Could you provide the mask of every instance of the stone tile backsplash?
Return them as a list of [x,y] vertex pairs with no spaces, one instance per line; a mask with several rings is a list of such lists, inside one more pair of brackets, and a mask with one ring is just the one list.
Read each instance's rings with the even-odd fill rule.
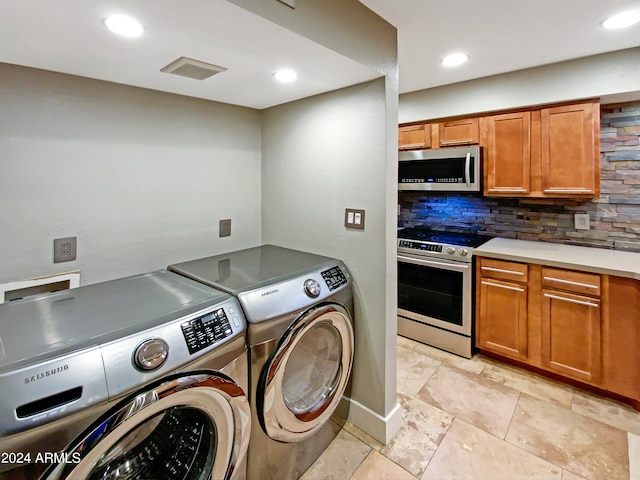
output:
[[[399,191],[399,226],[427,226],[432,229],[467,232],[471,231],[492,236],[552,242],[620,250],[640,251],[640,101],[622,105],[602,105],[601,110],[601,198],[586,200],[556,199],[511,199],[483,197],[479,194],[428,193]],[[590,218],[590,230],[575,230],[574,225],[574,213],[588,213]]]

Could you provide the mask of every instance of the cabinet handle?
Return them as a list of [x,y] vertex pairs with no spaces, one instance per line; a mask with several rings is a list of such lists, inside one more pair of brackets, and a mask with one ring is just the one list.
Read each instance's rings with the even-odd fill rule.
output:
[[399,149],[408,149],[422,147],[426,147],[426,143],[418,143],[414,144],[407,144],[399,146]]
[[522,188],[515,188],[505,187],[503,188],[492,188],[488,189],[489,192],[500,193],[525,193],[529,190]]
[[496,284],[491,282],[482,281],[481,283],[485,285],[492,286],[505,289],[521,292],[522,292],[526,291],[523,288],[508,286],[500,284]]
[[545,293],[544,296],[548,298],[555,299],[578,304],[593,307],[599,307],[599,305],[591,302],[583,301],[578,300],[560,296]]
[[594,289],[598,289],[598,286],[595,285],[582,283],[560,279],[552,277],[546,277],[545,275],[544,280],[546,280],[561,283],[577,286]]
[[440,145],[456,145],[473,143],[474,141],[474,139],[464,139],[466,140],[450,141],[444,141],[440,142]]
[[523,276],[525,272],[514,271],[503,269],[502,269],[491,267],[482,266],[481,269],[484,270],[496,272],[509,274]]
[[545,188],[544,193],[572,193],[570,194],[579,193],[593,193],[593,191],[589,189],[546,189]]

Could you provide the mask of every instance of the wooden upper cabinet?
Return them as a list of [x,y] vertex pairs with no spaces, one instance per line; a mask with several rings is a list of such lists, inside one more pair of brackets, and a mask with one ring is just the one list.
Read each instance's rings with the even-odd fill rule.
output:
[[481,118],[481,128],[484,150],[484,194],[491,196],[503,196],[526,195],[531,191],[531,125],[530,112],[519,112]]
[[542,189],[544,196],[585,196],[594,197],[600,194],[599,107],[599,103],[586,103],[541,109],[541,155]]
[[422,124],[420,125],[405,126],[399,128],[398,137],[398,146],[399,150],[406,150],[431,148],[431,124]]
[[469,118],[457,120],[441,122],[437,125],[438,131],[438,143],[440,147],[446,147],[470,145],[479,143],[479,125],[478,118]]
[[597,197],[600,193],[599,110],[599,102],[585,103],[488,116],[481,119],[481,143],[484,148],[484,195],[491,196],[570,198],[575,197]]

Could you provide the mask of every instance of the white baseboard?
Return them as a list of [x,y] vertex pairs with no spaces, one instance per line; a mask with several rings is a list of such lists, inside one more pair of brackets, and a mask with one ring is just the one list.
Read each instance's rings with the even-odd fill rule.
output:
[[398,402],[386,417],[381,416],[367,407],[352,399],[349,399],[350,406],[349,408],[348,421],[385,445],[389,443],[402,426],[402,409]]

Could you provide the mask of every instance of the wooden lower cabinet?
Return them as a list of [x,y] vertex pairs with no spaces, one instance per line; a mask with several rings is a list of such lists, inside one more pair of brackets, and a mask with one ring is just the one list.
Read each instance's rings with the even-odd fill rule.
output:
[[[476,271],[476,346],[482,352],[540,372],[548,372],[554,378],[589,386],[599,392],[626,401],[640,411],[640,280],[610,276],[531,264],[508,262],[478,257]],[[517,281],[494,278],[512,275],[518,269],[526,274]]]
[[484,277],[480,283],[480,312],[477,333],[477,343],[479,347],[488,349],[516,359],[527,359],[527,286],[515,283],[511,283]]
[[601,377],[602,356],[601,351],[601,329],[602,329],[600,300],[596,298],[585,297],[554,290],[542,290],[541,341],[541,363],[543,367],[566,376],[591,383],[597,383]]

